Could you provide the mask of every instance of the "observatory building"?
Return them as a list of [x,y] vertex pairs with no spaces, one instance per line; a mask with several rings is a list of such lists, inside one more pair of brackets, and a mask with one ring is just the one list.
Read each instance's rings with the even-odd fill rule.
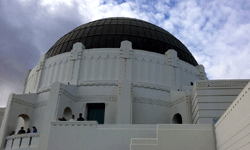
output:
[[[24,86],[23,94],[10,94],[5,110],[0,130],[0,149],[8,150],[12,149],[19,150],[83,150],[185,150],[250,150],[250,85],[249,80],[208,80],[203,65],[198,64],[193,56],[184,44],[171,34],[158,26],[141,20],[129,18],[106,18],[84,24],[74,29],[62,37],[50,48],[46,54],[41,55],[40,59],[35,67],[29,71]],[[37,133],[16,134],[10,135],[13,131],[18,132],[22,126],[25,130],[34,126],[38,129]],[[84,121],[69,121],[73,114],[77,120],[79,113],[83,114]],[[63,117],[68,121],[59,121]]]

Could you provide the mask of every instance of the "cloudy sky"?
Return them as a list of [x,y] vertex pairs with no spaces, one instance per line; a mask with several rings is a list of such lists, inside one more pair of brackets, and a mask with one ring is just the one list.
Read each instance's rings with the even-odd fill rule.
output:
[[167,0],[137,0],[135,1],[129,0],[36,0],[1,0],[0,3],[0,98],[0,106],[5,106],[10,93],[22,93],[24,81],[29,69],[33,68],[37,63],[41,54],[46,53],[53,44],[62,36],[74,28],[82,24],[98,19],[109,17],[128,17],[135,18],[150,22],[159,26],[170,32],[185,44],[199,63],[204,65],[209,79],[250,79],[250,0],[185,0],[181,1]]

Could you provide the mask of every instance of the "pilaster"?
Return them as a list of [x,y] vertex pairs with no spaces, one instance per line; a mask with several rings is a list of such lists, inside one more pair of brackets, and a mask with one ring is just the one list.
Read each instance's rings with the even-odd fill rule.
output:
[[42,74],[44,65],[46,60],[46,54],[42,54],[40,57],[40,61],[39,59],[37,66],[36,67],[37,79],[36,77],[35,90],[37,94],[40,85],[41,79]]
[[199,73],[200,71],[199,78],[202,80],[208,80],[208,78],[206,76],[205,69],[203,65],[199,65],[195,67],[199,70]]
[[123,41],[121,42],[120,53],[120,58],[119,69],[120,67],[119,74],[119,83],[118,87],[117,106],[117,124],[131,124],[132,122],[132,87],[131,83],[132,77],[132,43],[128,41]]
[[11,111],[11,102],[14,94],[12,92],[9,96],[6,108],[4,114],[4,115],[1,126],[0,135],[0,149],[4,149],[6,138],[5,140],[6,136],[11,132],[9,131],[13,131],[13,129],[10,129],[9,124],[8,126],[9,120],[12,118],[9,118]]
[[38,147],[39,150],[43,150],[47,149],[49,138],[51,123],[51,121],[55,121],[56,119],[58,107],[61,95],[61,91],[60,90],[61,85],[59,82],[55,82],[51,84],[51,89],[47,106],[46,107],[45,113],[43,121],[43,123],[42,127],[43,127],[41,131],[40,139]]
[[71,51],[70,65],[73,67],[71,67],[72,71],[72,74],[69,76],[71,76],[70,80],[70,83],[74,85],[77,85],[79,73],[80,65],[81,64],[82,52],[85,48],[85,47],[82,43],[78,42],[73,45],[73,49]]
[[170,74],[169,77],[170,77],[169,79],[170,87],[173,89],[171,90],[176,90],[180,89],[180,75],[179,62],[179,58],[177,57],[177,53],[174,49],[169,49],[166,53],[165,52],[166,58],[168,62],[169,74]]

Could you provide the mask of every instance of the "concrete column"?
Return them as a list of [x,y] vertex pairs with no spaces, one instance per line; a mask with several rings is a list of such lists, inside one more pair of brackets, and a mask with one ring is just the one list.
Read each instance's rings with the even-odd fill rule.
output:
[[11,102],[14,94],[12,92],[9,96],[6,108],[4,114],[4,115],[1,126],[0,133],[0,149],[4,149],[6,139],[5,139],[7,135],[9,135],[11,131],[12,131],[16,128],[9,126],[9,121],[11,118],[9,117],[11,112],[10,109],[11,111]]
[[208,80],[208,78],[206,76],[205,69],[203,65],[199,65],[195,67],[199,70],[199,73],[200,71],[199,78],[202,80]]
[[121,44],[120,51],[119,76],[118,94],[117,105],[117,124],[131,124],[132,122],[132,87],[131,83],[132,77],[132,43],[128,41],[122,41]]
[[40,57],[40,60],[39,60],[37,65],[36,68],[37,75],[35,85],[35,90],[37,94],[40,86],[40,84],[42,75],[43,69],[46,59],[46,54],[42,54]]
[[177,56],[177,52],[175,50],[171,49],[169,49],[165,54],[168,61],[169,71],[169,75],[170,73],[169,78],[170,76],[169,81],[170,85],[169,85],[171,88],[171,90],[176,90],[180,89],[180,77],[179,62],[179,58]]
[[56,120],[57,112],[60,100],[61,93],[60,88],[61,84],[59,82],[55,82],[51,85],[51,89],[47,106],[46,107],[45,113],[43,121],[42,129],[40,133],[40,138],[38,148],[39,150],[43,150],[47,149],[49,138],[51,123],[51,121],[55,121]]
[[31,68],[28,72],[27,76],[26,77],[24,85],[23,94],[26,92],[27,85],[29,74],[30,76]]
[[77,85],[79,73],[80,66],[81,62],[82,52],[85,48],[85,47],[82,43],[78,42],[73,45],[73,49],[71,51],[71,57],[70,61],[72,68],[72,74],[69,76],[71,77],[70,80],[70,84]]

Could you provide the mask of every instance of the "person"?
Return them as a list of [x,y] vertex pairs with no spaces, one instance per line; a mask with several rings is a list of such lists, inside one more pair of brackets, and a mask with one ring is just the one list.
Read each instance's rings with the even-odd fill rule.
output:
[[24,127],[20,127],[22,128],[18,131],[18,134],[25,134],[26,133],[24,129]]
[[15,131],[12,131],[10,135],[10,136],[15,134]]
[[31,133],[31,132],[30,128],[27,128],[27,133]]
[[32,128],[33,130],[32,131],[33,133],[37,133],[37,129],[34,125]]
[[69,121],[75,121],[75,116],[73,114],[72,117]]
[[67,121],[64,116],[63,118],[62,116],[62,120],[60,121]]
[[84,121],[84,118],[82,117],[82,113],[79,113],[79,119],[78,117],[77,121]]

